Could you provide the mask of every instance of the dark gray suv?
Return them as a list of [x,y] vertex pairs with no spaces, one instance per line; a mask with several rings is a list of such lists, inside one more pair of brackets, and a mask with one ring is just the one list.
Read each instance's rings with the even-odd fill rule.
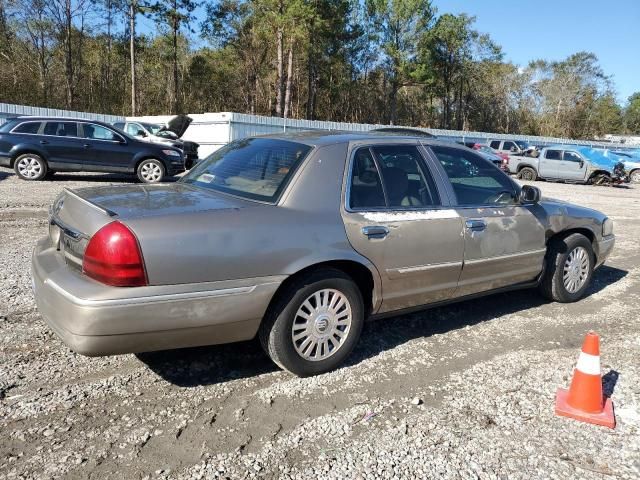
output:
[[80,171],[122,173],[136,174],[140,181],[146,183],[158,183],[166,176],[171,176],[185,171],[183,154],[181,150],[170,146],[153,144],[136,139],[102,122],[80,119],[44,117],[20,117],[10,119],[0,127],[0,166],[13,168],[18,176],[25,180],[40,180],[57,171],[76,172]]

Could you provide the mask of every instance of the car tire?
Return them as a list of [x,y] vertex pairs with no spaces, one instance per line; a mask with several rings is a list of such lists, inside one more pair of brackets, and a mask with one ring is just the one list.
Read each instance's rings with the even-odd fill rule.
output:
[[597,174],[590,178],[590,184],[598,186],[607,186],[611,184],[612,180],[610,176],[606,174]]
[[145,159],[137,166],[136,173],[139,180],[144,183],[157,183],[162,181],[166,172],[165,168],[162,162],[156,159]]
[[640,183],[640,169],[632,170],[629,176],[630,183],[636,183],[636,184]]
[[364,307],[361,293],[357,285],[348,275],[337,269],[327,268],[313,271],[297,279],[278,295],[267,312],[259,330],[259,338],[263,348],[272,360],[280,367],[298,376],[303,377],[324,373],[339,367],[352,351],[359,339],[364,321]]
[[26,153],[17,157],[14,163],[14,170],[18,176],[20,178],[24,180],[35,181],[44,179],[48,172],[48,167],[46,161],[39,155],[31,153]]
[[526,181],[533,181],[537,180],[538,176],[536,171],[534,168],[530,167],[523,167],[518,173],[517,178]]
[[546,263],[545,272],[539,287],[542,294],[550,300],[563,303],[575,302],[583,297],[591,281],[595,264],[595,257],[591,242],[583,234],[575,233],[561,238],[555,238],[550,241],[545,259]]

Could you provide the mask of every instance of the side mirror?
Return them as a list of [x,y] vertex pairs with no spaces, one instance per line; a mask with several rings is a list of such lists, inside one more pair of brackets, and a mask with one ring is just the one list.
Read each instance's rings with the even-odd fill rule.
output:
[[584,164],[584,160],[580,160],[579,165],[580,168],[583,168]]
[[518,200],[520,204],[535,204],[539,202],[541,197],[541,192],[539,188],[529,185],[524,185],[521,189]]
[[136,136],[142,137],[146,137],[147,135],[145,131],[140,129],[138,130],[137,131]]

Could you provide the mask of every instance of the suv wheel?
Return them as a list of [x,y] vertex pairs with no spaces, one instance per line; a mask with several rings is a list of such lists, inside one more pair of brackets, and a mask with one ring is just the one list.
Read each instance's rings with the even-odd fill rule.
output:
[[164,166],[161,161],[154,159],[146,159],[141,162],[138,166],[137,171],[137,176],[140,181],[144,183],[156,183],[161,182],[165,175],[165,170]]
[[530,167],[523,167],[519,172],[517,177],[522,180],[529,181],[535,181],[537,178],[537,174],[536,170]]
[[546,258],[546,270],[539,288],[544,296],[551,300],[566,303],[574,302],[582,298],[590,283],[592,277],[595,261],[595,257],[591,243],[584,235],[576,233],[559,239],[552,239],[549,245]]
[[38,154],[27,153],[17,157],[14,164],[14,170],[19,177],[24,180],[42,180],[47,174],[48,169],[46,162]]
[[259,336],[262,346],[273,361],[284,369],[298,376],[310,376],[333,370],[341,364],[351,352],[359,339],[364,321],[364,311],[362,297],[359,289],[350,277],[337,269],[323,269],[312,272],[301,278],[284,291],[268,311],[260,328]]
[[640,169],[637,169],[632,171],[629,177],[631,183],[640,183]]

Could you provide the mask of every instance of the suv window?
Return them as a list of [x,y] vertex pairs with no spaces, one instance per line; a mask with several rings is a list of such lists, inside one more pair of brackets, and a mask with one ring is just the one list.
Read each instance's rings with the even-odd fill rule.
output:
[[21,133],[36,134],[39,130],[42,122],[26,122],[19,125],[12,130],[13,133]]
[[476,154],[458,149],[448,147],[432,146],[431,148],[442,165],[450,180],[459,205],[499,205],[512,204],[516,202],[516,193],[514,185],[509,178],[492,164]]
[[516,146],[514,142],[509,141],[505,141],[503,144],[503,146],[502,150],[514,151],[516,150]]
[[562,158],[562,152],[559,150],[547,150],[545,154],[545,158],[551,160],[561,160]]
[[392,146],[376,146],[371,149],[378,160],[388,207],[418,207],[439,205],[439,201],[433,179],[422,169],[421,164],[422,159],[417,147],[410,145],[396,145]]
[[127,123],[125,132],[133,136],[137,136],[139,130],[144,130],[141,125],[140,125],[136,123]]
[[116,141],[120,139],[115,132],[100,125],[95,124],[83,123],[83,137],[88,139],[107,140]]
[[120,130],[124,130],[125,124],[126,123],[121,122],[117,122],[113,124],[114,127],[119,129]]
[[579,155],[574,152],[569,151],[565,151],[564,154],[564,160],[567,161],[578,163],[582,161],[582,159]]
[[46,122],[43,133],[45,135],[59,136],[63,136],[78,137],[77,124],[74,122]]
[[490,147],[494,149],[499,150],[500,148],[500,141],[493,141],[490,143]]

